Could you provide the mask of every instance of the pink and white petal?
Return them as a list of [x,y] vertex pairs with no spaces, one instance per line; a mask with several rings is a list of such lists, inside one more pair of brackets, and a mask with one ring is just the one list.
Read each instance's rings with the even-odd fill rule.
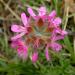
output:
[[54,9],[49,15],[49,17],[54,18],[56,17],[56,11]]
[[36,16],[33,10],[31,10],[33,9],[29,7],[27,10],[28,10],[28,12],[30,15],[31,16],[35,19],[35,15]]
[[12,25],[11,27],[11,31],[16,32],[21,32],[21,29],[19,25]]
[[27,27],[27,18],[25,13],[22,13],[21,16],[22,21],[25,27]]
[[23,33],[18,34],[15,36],[11,38],[11,40],[15,40],[21,38],[25,33],[26,32],[21,32]]
[[46,13],[46,8],[44,7],[40,7],[38,11],[39,15],[38,13],[39,16],[44,16]]
[[46,47],[45,54],[47,61],[50,61],[50,55],[49,57],[48,47]]
[[54,19],[53,23],[55,26],[56,27],[60,25],[61,23],[61,18],[58,17]]
[[38,59],[38,52],[34,52],[32,55],[32,58],[31,59],[34,64]]

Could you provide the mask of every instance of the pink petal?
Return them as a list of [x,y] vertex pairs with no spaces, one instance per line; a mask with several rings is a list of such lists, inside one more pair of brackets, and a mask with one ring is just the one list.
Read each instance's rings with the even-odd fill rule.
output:
[[46,8],[44,7],[40,7],[38,11],[39,12],[39,16],[44,16],[46,13]]
[[57,26],[56,27],[60,25],[61,23],[61,18],[58,17],[54,19],[53,24]]
[[65,38],[64,37],[63,35],[57,35],[55,32],[54,36],[52,33],[51,40],[53,42],[60,40]]
[[25,13],[22,13],[21,16],[22,21],[25,27],[27,27],[27,18]]
[[37,38],[34,43],[34,46],[38,48],[40,43],[39,40],[39,38]]
[[50,61],[50,56],[49,55],[48,48],[46,46],[45,54],[47,61]]
[[35,63],[37,61],[38,57],[38,52],[34,52],[32,55],[32,62]]
[[28,56],[28,48],[25,44],[24,46],[19,46],[17,50],[18,56],[23,59],[26,59]]
[[35,15],[36,16],[33,10],[31,9],[33,8],[28,8],[28,10],[27,8],[28,12],[30,15],[31,16],[35,19]]
[[63,30],[62,29],[61,35],[67,35],[69,33],[67,31]]
[[60,35],[61,29],[57,28],[56,30],[55,28],[55,33],[59,33]]
[[63,30],[59,29],[61,28],[56,28],[58,29],[55,29],[55,32],[60,34],[63,35],[67,35],[69,33],[67,31]]
[[57,37],[56,35],[55,41],[59,40],[64,39],[64,36],[60,35],[58,35]]
[[61,50],[62,46],[60,44],[56,43],[51,43],[50,46],[53,50],[59,52]]
[[17,46],[17,41],[12,41],[11,46],[12,48],[16,48]]
[[57,38],[56,33],[52,33],[51,38],[50,37],[51,42],[55,42],[56,40],[56,36]]
[[15,32],[21,32],[21,29],[19,25],[12,25],[11,28],[12,31]]
[[11,40],[15,40],[21,38],[25,33],[26,32],[21,32],[23,33],[18,34],[15,36],[11,38]]
[[52,18],[56,17],[56,11],[54,10],[48,15]]
[[[20,43],[21,45],[22,40],[20,39],[16,39],[18,40],[12,40],[11,46],[12,48],[16,48]],[[23,44],[23,43],[22,42],[22,44]]]

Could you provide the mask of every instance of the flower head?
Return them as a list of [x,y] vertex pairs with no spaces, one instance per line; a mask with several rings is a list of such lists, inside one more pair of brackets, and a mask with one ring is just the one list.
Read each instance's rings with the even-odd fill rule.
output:
[[[29,14],[30,14],[30,17],[27,18],[26,14],[24,13],[21,14],[21,19],[23,23],[23,26],[19,25],[12,25],[11,30],[16,33],[18,34],[10,39],[12,39],[12,43],[15,43],[14,45],[12,44],[12,47],[17,48],[17,52],[18,56],[24,59],[28,57],[28,48],[30,48],[33,50],[30,50],[30,54],[32,62],[35,63],[38,59],[39,52],[45,48],[45,55],[48,62],[51,58],[50,57],[49,49],[53,50],[54,51],[59,52],[61,50],[62,46],[62,45],[58,43],[58,40],[60,40],[64,39],[65,35],[67,35],[67,32],[66,31],[61,29],[60,25],[62,20],[61,19],[61,18],[56,16],[56,12],[54,9],[49,15],[45,12],[47,12],[45,7],[40,7],[38,10],[38,14],[36,15],[32,9],[33,8],[28,7],[30,8],[27,9]],[[23,40],[18,40],[18,39],[22,39]]]

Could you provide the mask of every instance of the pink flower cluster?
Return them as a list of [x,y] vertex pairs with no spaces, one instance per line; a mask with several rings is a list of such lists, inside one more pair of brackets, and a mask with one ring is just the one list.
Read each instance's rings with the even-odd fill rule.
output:
[[28,55],[29,48],[31,49],[30,52],[31,59],[33,63],[37,61],[38,60],[39,52],[39,51],[43,50],[43,51],[45,54],[47,61],[51,60],[50,59],[50,52],[48,51],[53,50],[57,52],[59,52],[61,50],[62,46],[62,45],[58,43],[58,40],[64,39],[65,35],[67,35],[67,32],[61,29],[60,25],[61,23],[61,19],[62,18],[58,17],[57,18],[56,11],[54,10],[48,15],[46,11],[46,8],[44,7],[40,7],[38,11],[37,10],[38,14],[37,16],[32,9],[33,8],[28,7],[30,8],[27,9],[30,16],[28,18],[25,13],[22,13],[21,15],[21,19],[23,23],[23,25],[13,25],[11,26],[11,30],[17,34],[11,38],[12,42],[11,47],[12,45],[12,47],[17,49],[17,53],[19,57],[23,59],[27,59]]

